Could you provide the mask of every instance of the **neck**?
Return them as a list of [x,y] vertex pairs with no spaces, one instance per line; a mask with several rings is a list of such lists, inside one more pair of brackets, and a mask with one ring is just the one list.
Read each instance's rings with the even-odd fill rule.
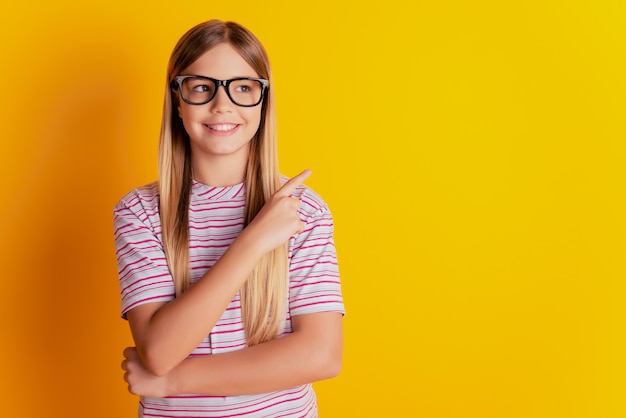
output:
[[242,155],[218,156],[192,155],[192,174],[194,179],[206,185],[217,187],[225,187],[235,185],[244,182],[248,156],[248,151]]

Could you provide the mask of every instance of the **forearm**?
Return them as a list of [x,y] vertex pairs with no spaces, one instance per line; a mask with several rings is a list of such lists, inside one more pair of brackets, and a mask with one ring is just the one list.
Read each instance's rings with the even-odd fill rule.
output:
[[[185,360],[172,370],[168,376],[170,385],[171,395],[190,393],[220,396],[228,396],[263,393],[289,388],[336,376],[340,371],[342,352],[342,332],[340,327],[331,326],[331,333],[326,337],[319,338],[313,333],[296,332],[269,342],[240,350],[222,354],[194,357]],[[326,315],[338,315],[330,313]]]
[[147,366],[156,374],[163,375],[188,356],[206,336],[215,325],[240,287],[247,278],[260,256],[252,241],[242,234],[207,273],[193,286],[180,297],[158,309],[143,326],[141,330],[132,330],[139,351]]

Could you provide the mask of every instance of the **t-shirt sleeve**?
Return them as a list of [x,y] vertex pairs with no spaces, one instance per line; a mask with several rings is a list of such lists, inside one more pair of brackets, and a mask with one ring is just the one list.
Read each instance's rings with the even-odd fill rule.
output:
[[291,316],[322,312],[337,312],[345,314],[340,282],[335,244],[333,236],[334,226],[332,215],[325,203],[308,188],[300,195],[301,203],[300,215],[305,225],[304,230],[291,239],[289,272],[290,282],[289,299]]
[[146,303],[157,302],[167,302],[173,300],[175,296],[175,291],[161,242],[150,221],[150,213],[144,206],[139,196],[131,194],[120,201],[114,210],[114,231],[119,280],[121,292],[121,315],[125,318],[127,312],[135,307]]

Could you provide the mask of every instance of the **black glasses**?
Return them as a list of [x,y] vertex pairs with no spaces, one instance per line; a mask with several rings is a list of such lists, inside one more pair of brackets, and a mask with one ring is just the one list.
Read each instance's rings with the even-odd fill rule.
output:
[[185,103],[193,105],[202,105],[211,101],[216,95],[219,86],[223,86],[228,96],[233,103],[239,106],[246,107],[252,107],[258,105],[262,100],[265,92],[269,84],[268,80],[259,78],[238,78],[227,80],[219,80],[208,77],[193,75],[179,75],[172,81],[170,85],[172,89],[178,88],[181,94],[181,98]]

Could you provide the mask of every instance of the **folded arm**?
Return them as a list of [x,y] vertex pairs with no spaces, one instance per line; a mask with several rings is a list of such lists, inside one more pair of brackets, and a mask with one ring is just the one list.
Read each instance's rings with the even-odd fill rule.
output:
[[159,397],[190,393],[217,396],[229,396],[262,393],[285,389],[336,376],[341,368],[343,341],[342,314],[333,312],[323,312],[296,316],[292,318],[293,333],[266,343],[228,353],[194,357],[184,360],[165,376],[155,376],[146,369],[141,360],[132,349],[125,351],[127,357],[122,366],[126,371],[125,378],[129,385],[129,390],[138,395]]

